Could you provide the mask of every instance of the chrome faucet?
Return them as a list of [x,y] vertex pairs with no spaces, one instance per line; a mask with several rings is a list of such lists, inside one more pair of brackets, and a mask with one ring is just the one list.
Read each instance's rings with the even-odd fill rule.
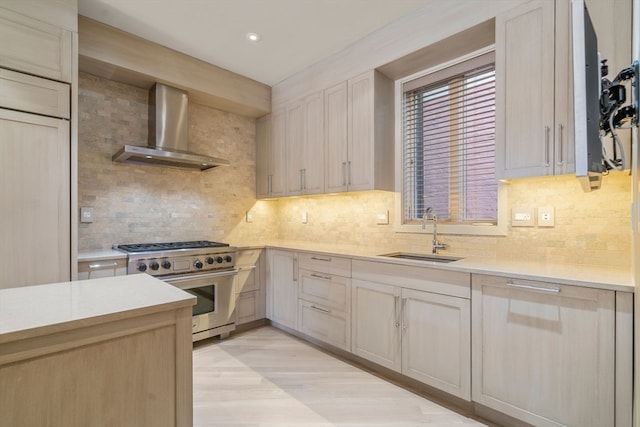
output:
[[429,207],[425,211],[423,215],[422,222],[422,229],[426,229],[426,223],[429,219],[429,215],[433,221],[433,230],[432,251],[433,254],[437,254],[438,249],[446,249],[447,245],[442,243],[438,243],[437,238],[437,215],[433,208]]

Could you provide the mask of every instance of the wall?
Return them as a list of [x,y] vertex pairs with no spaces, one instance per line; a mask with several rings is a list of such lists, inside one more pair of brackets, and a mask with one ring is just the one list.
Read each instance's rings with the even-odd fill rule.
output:
[[[111,156],[124,144],[147,145],[148,91],[81,72],[79,82],[79,137],[78,198],[80,207],[93,207],[95,218],[93,223],[79,225],[78,251],[108,249],[115,243],[149,242],[206,239],[225,242],[231,233],[242,233],[245,213],[255,202],[255,120],[194,104],[189,105],[189,127],[190,149],[197,152],[229,160],[232,165],[201,172],[151,166],[138,166],[111,162]],[[266,221],[263,226],[251,228],[251,235],[257,240],[273,237],[276,233],[274,222]],[[259,218],[271,218],[268,214]]]
[[[463,256],[484,256],[505,259],[534,260],[548,262],[608,264],[629,269],[631,261],[631,229],[630,224],[631,178],[627,172],[604,176],[602,189],[591,193],[583,193],[577,180],[573,175],[513,180],[507,186],[508,206],[524,207],[554,206],[555,210],[555,228],[531,227],[509,227],[507,237],[443,235],[438,239],[449,246],[443,254]],[[282,199],[276,202],[280,223],[278,232],[281,239],[369,246],[391,251],[397,250],[430,252],[431,234],[399,233],[394,230],[394,194],[387,192],[364,192],[328,196]],[[376,214],[390,212],[390,225],[376,225]],[[308,224],[303,224],[300,218],[304,211],[308,212]]]

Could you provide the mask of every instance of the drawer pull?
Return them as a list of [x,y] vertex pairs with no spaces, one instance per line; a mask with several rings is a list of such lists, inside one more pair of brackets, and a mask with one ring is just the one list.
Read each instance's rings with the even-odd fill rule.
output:
[[331,314],[331,311],[326,309],[321,308],[314,305],[311,305],[310,307],[315,310],[329,314]]
[[546,287],[536,286],[532,285],[520,284],[510,281],[507,281],[507,286],[523,289],[524,289],[547,292],[556,293],[560,293],[561,289],[558,287]]
[[103,264],[89,264],[88,267],[89,270],[95,270],[112,269],[116,268],[119,264],[116,262],[111,262],[113,263]]
[[242,266],[237,268],[238,270],[238,272],[246,271],[255,269],[257,267],[254,265],[250,266]]
[[311,259],[314,260],[321,261],[330,262],[332,261],[332,257],[326,258],[316,256],[312,256]]
[[332,277],[330,276],[321,275],[316,273],[311,273],[311,275],[312,277],[321,279],[326,280],[332,280]]

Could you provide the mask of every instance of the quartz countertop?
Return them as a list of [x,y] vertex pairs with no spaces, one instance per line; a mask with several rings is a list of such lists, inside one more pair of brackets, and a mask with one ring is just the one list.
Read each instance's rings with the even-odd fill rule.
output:
[[[374,247],[333,244],[320,244],[311,242],[289,241],[268,241],[261,245],[256,242],[249,242],[245,244],[233,243],[240,249],[246,248],[265,247],[301,251],[318,252],[349,257],[355,259],[374,261],[378,262],[418,266],[477,274],[493,275],[523,280],[532,280],[552,282],[560,284],[589,287],[627,292],[634,292],[634,288],[631,271],[623,268],[599,265],[566,264],[507,259],[468,257],[449,263],[428,262],[424,261],[385,257],[379,255],[395,252],[402,252],[415,253],[415,251],[404,251],[395,247],[391,248],[378,248]],[[443,253],[442,256],[450,256]]]
[[113,259],[127,259],[127,254],[123,252],[111,249],[107,250],[100,250],[81,252],[78,253],[78,262],[89,261],[99,261]]
[[21,339],[34,337],[116,320],[194,305],[196,300],[193,296],[171,285],[145,274],[132,275],[4,289],[0,290],[0,344]]

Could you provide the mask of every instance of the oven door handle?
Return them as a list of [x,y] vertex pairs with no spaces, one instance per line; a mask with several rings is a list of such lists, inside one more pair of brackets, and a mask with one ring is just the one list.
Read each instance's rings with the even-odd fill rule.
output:
[[[201,281],[205,280],[228,277],[236,276],[239,270],[237,268],[232,270],[226,270],[222,272],[218,272],[199,274],[195,274],[186,276],[182,276],[163,278],[158,278],[161,280],[178,287],[182,289],[188,289],[202,286]],[[186,286],[182,286],[180,285],[186,282],[194,282]]]

